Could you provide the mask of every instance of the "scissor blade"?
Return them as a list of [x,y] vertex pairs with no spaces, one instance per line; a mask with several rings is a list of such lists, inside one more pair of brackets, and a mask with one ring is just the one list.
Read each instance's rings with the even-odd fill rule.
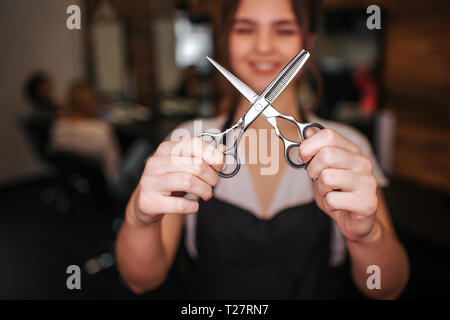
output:
[[207,58],[222,75],[224,75],[239,92],[252,104],[254,104],[259,97],[255,92],[235,76],[211,58],[207,57]]
[[271,104],[287,86],[306,62],[310,55],[306,50],[303,50],[295,56],[283,69],[264,91],[262,95],[267,101]]

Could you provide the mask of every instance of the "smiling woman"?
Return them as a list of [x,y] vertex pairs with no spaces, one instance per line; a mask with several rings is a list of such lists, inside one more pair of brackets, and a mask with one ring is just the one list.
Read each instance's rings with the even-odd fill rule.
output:
[[[288,85],[273,104],[281,113],[293,116],[298,122],[315,121],[327,128],[299,140],[298,156],[305,162],[311,161],[306,170],[290,168],[282,159],[278,170],[268,175],[261,175],[262,162],[242,165],[240,173],[231,179],[219,178],[218,173],[223,167],[224,153],[195,137],[163,142],[148,161],[140,182],[129,202],[124,223],[117,240],[117,259],[120,272],[130,288],[139,293],[156,288],[164,281],[173,262],[184,226],[186,230],[186,245],[195,262],[196,277],[192,290],[192,297],[226,299],[298,299],[329,298],[329,265],[348,250],[351,261],[354,282],[363,293],[372,298],[396,298],[407,284],[409,269],[407,256],[395,233],[380,188],[388,182],[379,168],[368,141],[357,130],[304,113],[297,100],[296,86]],[[225,7],[225,26],[221,35],[222,64],[255,92],[260,93],[291,59],[303,49],[311,48],[314,41],[321,1],[307,0],[228,0]],[[204,130],[229,128],[249,110],[248,101],[243,97],[229,106],[220,117],[203,121]],[[367,287],[367,268],[376,264],[381,271],[381,289],[373,290]],[[271,133],[272,127],[263,116],[251,123],[255,130]],[[289,137],[298,136],[298,129],[279,122],[279,130]],[[193,122],[180,125],[193,134]],[[283,158],[282,145],[271,152]],[[261,135],[256,135],[258,148],[262,146]],[[188,194],[185,198],[177,197],[180,191]],[[190,148],[179,148],[187,143]]]

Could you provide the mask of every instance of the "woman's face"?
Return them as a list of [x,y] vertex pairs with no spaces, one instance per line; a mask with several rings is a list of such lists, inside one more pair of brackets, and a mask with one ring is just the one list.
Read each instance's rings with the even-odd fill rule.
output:
[[299,26],[295,15],[292,9],[290,0],[241,0],[235,15],[235,20],[230,35],[229,42],[231,67],[236,76],[253,89],[259,95],[281,70],[303,47],[303,43]]

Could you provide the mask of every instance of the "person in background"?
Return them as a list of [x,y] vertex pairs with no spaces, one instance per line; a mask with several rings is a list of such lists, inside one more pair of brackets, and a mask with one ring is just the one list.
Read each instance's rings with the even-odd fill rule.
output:
[[50,142],[49,132],[55,118],[62,109],[61,105],[54,99],[53,87],[53,83],[50,77],[45,72],[38,71],[31,74],[25,81],[23,91],[24,95],[30,106],[30,110],[20,115],[19,122],[30,143],[34,151],[43,160],[47,160],[48,152],[48,146]]
[[61,105],[55,101],[54,94],[53,83],[49,75],[43,72],[39,71],[31,74],[25,83],[25,95],[32,109],[31,113],[34,118],[46,122],[52,122],[61,109]]
[[84,82],[76,82],[71,88],[68,95],[67,109],[65,113],[56,119],[51,129],[51,144],[54,149],[68,151],[78,153],[95,159],[99,161],[102,167],[105,176],[110,185],[113,186],[117,184],[120,159],[120,148],[112,126],[98,117],[99,114],[100,104],[92,88]]

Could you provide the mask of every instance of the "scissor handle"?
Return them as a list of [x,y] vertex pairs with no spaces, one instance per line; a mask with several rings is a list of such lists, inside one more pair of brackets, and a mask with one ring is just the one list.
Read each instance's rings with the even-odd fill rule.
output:
[[[235,163],[235,167],[232,172],[228,173],[227,173],[220,171],[218,173],[219,176],[225,178],[230,178],[236,175],[238,172],[240,168],[240,160],[238,156],[237,149],[237,147],[241,137],[241,133],[238,138],[235,142],[232,147],[226,150],[223,154],[225,155],[225,159],[228,159],[228,157],[232,157],[234,159]],[[214,141],[216,149],[218,147],[219,143],[223,138],[223,136],[225,136],[227,132],[226,131],[221,133],[216,133],[204,132],[199,134],[199,137],[210,137]]]
[[240,168],[241,162],[240,164],[240,160],[237,154],[237,145],[233,145],[233,147],[229,149],[224,152],[224,155],[233,157],[235,161],[235,166],[234,170],[230,173],[227,173],[220,171],[218,173],[219,176],[225,178],[230,178],[236,175],[238,172]]
[[[305,163],[299,164],[294,162],[290,157],[289,153],[293,147],[300,147],[300,143],[291,141],[283,137],[279,137],[283,140],[285,147],[285,151],[284,155],[286,160],[291,167],[298,169],[304,168],[305,169],[307,168],[311,160]],[[308,129],[313,128],[317,128],[321,130],[325,128],[321,124],[317,123],[311,123],[301,124],[295,121],[295,122],[298,127],[303,141],[307,139],[307,135],[306,134]]]
[[[306,133],[308,129],[313,128],[317,128],[321,130],[325,129],[324,128],[321,124],[312,122],[314,123],[301,124],[304,126],[303,129],[302,131],[301,129],[302,139],[305,140],[307,139]],[[300,126],[299,127],[300,129]]]
[[[284,147],[284,157],[286,161],[292,168],[297,169],[306,169],[311,161],[311,160],[305,163],[299,164],[292,160],[289,154],[292,148],[300,147],[300,143],[286,139],[281,133],[278,128],[275,121],[270,121],[274,126],[276,131],[279,138],[283,141]],[[291,116],[287,116],[280,114],[279,117],[287,120],[292,122],[296,124],[300,132],[301,139],[306,141],[306,131],[311,128],[317,128],[321,130],[325,128],[321,124],[313,122],[314,123],[299,123]]]

